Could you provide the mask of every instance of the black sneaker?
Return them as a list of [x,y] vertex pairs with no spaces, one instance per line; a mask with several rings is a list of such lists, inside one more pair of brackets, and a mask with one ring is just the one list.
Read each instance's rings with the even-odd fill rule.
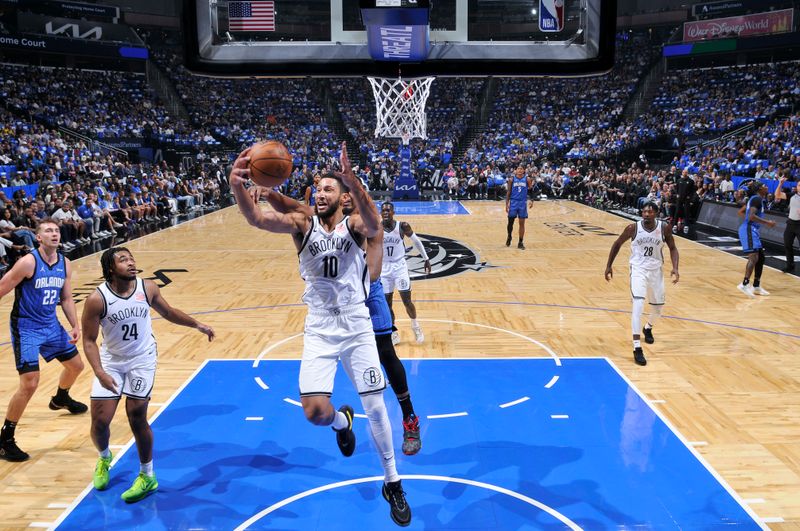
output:
[[652,333],[652,328],[648,328],[646,327],[644,328],[643,329],[643,333],[645,341],[648,344],[652,344],[655,342],[654,337]]
[[81,414],[88,411],[87,405],[75,400],[71,397],[67,395],[67,400],[63,402],[57,400],[56,396],[52,396],[48,407],[53,410],[67,409],[72,414]]
[[340,430],[335,429],[337,443],[342,454],[346,457],[351,456],[354,452],[356,445],[356,438],[352,429],[353,425],[353,416],[354,412],[352,407],[348,405],[344,405],[338,409],[340,412],[344,413],[348,421],[348,426]]
[[508,247],[510,246],[512,241],[512,237],[509,235],[506,241],[506,246]]
[[398,525],[404,527],[409,525],[411,520],[411,512],[405,498],[405,493],[402,489],[401,480],[394,482],[384,483],[382,490],[382,494],[384,498],[390,505],[390,513],[392,520]]
[[646,359],[643,353],[643,350],[639,347],[640,348],[635,348],[633,352],[635,361],[637,365],[645,366],[647,363]]
[[523,243],[521,242],[519,242],[517,248],[523,250],[525,250],[525,247]]
[[29,459],[30,455],[20,449],[15,442],[14,438],[0,442],[0,458],[12,462],[21,462]]

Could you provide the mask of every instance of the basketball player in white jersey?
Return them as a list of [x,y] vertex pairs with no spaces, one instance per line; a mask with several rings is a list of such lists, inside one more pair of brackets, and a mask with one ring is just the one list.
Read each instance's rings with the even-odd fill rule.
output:
[[[309,309],[305,322],[304,345],[299,378],[301,402],[306,418],[315,425],[332,426],[340,450],[345,457],[353,455],[356,443],[353,428],[353,408],[346,404],[336,410],[331,403],[334,379],[339,359],[359,395],[385,472],[382,494],[389,504],[392,520],[403,527],[410,523],[411,515],[396,468],[390,421],[382,398],[386,383],[382,372],[369,312],[365,303],[369,288],[369,277],[365,249],[366,239],[375,237],[381,229],[380,220],[374,205],[352,170],[346,154],[346,146],[342,143],[341,172],[323,176],[316,191],[315,216],[300,212],[262,212],[243,186],[249,177],[248,150],[241,153],[234,163],[229,180],[240,211],[251,225],[271,232],[291,234],[299,255],[300,273],[306,284],[303,299]],[[346,186],[359,213],[346,217],[342,211],[341,198]]]
[[[182,311],[169,305],[154,282],[136,277],[137,270],[133,255],[122,246],[106,250],[100,258],[104,281],[86,300],[82,316],[82,324],[84,331],[83,344],[86,357],[95,374],[91,392],[92,440],[100,454],[95,470],[93,482],[96,489],[103,490],[108,487],[112,455],[109,449],[110,425],[122,395],[126,395],[126,413],[135,439],[140,460],[140,472],[130,489],[122,493],[121,498],[128,503],[136,502],[156,491],[158,486],[152,463],[153,435],[147,417],[147,410],[154,381],[157,362],[157,350],[151,323],[151,306],[166,320],[176,324],[196,329],[212,340],[216,337],[212,328],[199,322]],[[98,348],[97,339],[100,328],[103,333],[102,345]]]
[[[383,240],[384,252],[381,275],[381,280],[386,298],[392,313],[392,318],[394,323],[394,314],[392,306],[394,289],[399,291],[401,298],[412,324],[412,328],[417,343],[423,343],[424,335],[421,328],[416,319],[417,315],[415,306],[411,298],[411,287],[407,264],[405,258],[404,236],[409,238],[424,261],[424,267],[426,274],[430,274],[431,268],[429,258],[420,239],[406,222],[399,222],[394,219],[394,206],[390,201],[382,204],[381,213],[383,224],[384,236]],[[392,343],[396,345],[399,341],[399,334],[395,331],[392,335]]]
[[611,247],[605,272],[605,280],[610,281],[613,276],[612,265],[620,249],[626,240],[631,242],[630,270],[630,286],[633,303],[631,322],[633,335],[634,359],[637,364],[645,366],[647,362],[641,347],[639,332],[645,297],[649,298],[650,310],[649,320],[643,329],[646,343],[651,344],[655,342],[652,329],[661,316],[665,299],[664,281],[662,268],[663,264],[663,244],[668,245],[672,266],[671,274],[675,285],[679,280],[679,253],[674,241],[671,228],[668,224],[655,219],[659,208],[656,204],[649,202],[642,207],[642,220],[627,226]]

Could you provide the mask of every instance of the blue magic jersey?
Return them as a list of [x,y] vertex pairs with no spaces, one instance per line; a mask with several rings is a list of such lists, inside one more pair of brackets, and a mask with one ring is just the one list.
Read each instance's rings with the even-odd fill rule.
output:
[[53,266],[46,263],[37,249],[31,252],[36,261],[34,273],[30,279],[25,279],[15,288],[15,299],[10,318],[21,328],[40,328],[44,326],[51,326],[56,320],[56,307],[60,301],[60,294],[66,280],[66,266],[64,257],[58,253],[58,261]]
[[511,190],[510,201],[516,203],[524,203],[527,201],[528,191],[528,184],[527,177],[523,176],[520,180],[515,176],[512,180],[512,186]]

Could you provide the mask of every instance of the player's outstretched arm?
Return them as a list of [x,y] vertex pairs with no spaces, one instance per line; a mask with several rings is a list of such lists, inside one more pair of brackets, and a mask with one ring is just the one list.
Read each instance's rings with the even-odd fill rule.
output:
[[76,307],[72,293],[71,280],[72,267],[69,259],[65,258],[65,263],[66,275],[65,282],[62,288],[60,297],[62,310],[73,329],[70,332],[70,343],[77,344],[81,333],[81,328],[78,320]]
[[662,229],[663,238],[669,249],[671,262],[672,262],[672,269],[670,274],[673,279],[673,284],[677,284],[680,278],[679,269],[679,252],[675,243],[675,240],[672,233],[671,227],[665,225]]
[[298,212],[306,216],[310,217],[314,215],[314,208],[306,204],[302,203],[281,193],[271,189],[263,187],[261,187],[260,196],[265,198],[270,205],[276,212],[284,214]]
[[635,224],[629,224],[623,231],[613,244],[610,250],[606,268],[605,271],[605,279],[609,282],[613,277],[613,273],[612,266],[615,259],[625,241],[629,240],[634,236]]
[[100,383],[105,388],[115,393],[119,393],[114,379],[103,369],[100,359],[99,350],[97,344],[97,340],[99,333],[100,321],[104,306],[101,295],[95,290],[87,299],[84,305],[81,321],[83,332],[83,348],[86,359]]
[[353,229],[364,234],[368,238],[374,237],[381,229],[381,219],[373,202],[369,195],[364,188],[361,182],[353,172],[346,150],[346,144],[344,141],[341,146],[341,153],[340,158],[341,172],[334,172],[350,190],[350,195],[359,215],[352,216],[353,224]]
[[308,224],[308,218],[298,213],[284,214],[277,212],[262,212],[254,200],[248,193],[244,186],[249,177],[250,171],[248,167],[249,157],[249,149],[242,152],[235,161],[229,177],[229,183],[236,199],[238,208],[250,225],[272,232],[280,233],[301,234],[306,232]]
[[431,274],[431,265],[426,251],[420,239],[413,231],[409,224],[405,222],[400,222],[400,229],[403,235],[409,237],[413,245],[424,261],[424,267],[426,274]]
[[213,328],[198,321],[181,310],[170,306],[168,302],[163,298],[157,285],[151,280],[144,280],[146,293],[151,306],[165,319],[175,324],[197,329],[208,337],[210,342],[216,337]]

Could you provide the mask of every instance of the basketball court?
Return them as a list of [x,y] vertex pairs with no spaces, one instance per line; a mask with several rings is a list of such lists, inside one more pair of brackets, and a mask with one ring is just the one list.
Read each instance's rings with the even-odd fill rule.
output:
[[[763,283],[774,295],[746,300],[736,288],[744,261],[739,258],[680,238],[682,282],[668,288],[666,309],[644,367],[635,366],[631,356],[627,250],[623,248],[610,285],[601,279],[609,246],[627,220],[571,202],[539,201],[532,208],[525,251],[505,247],[503,202],[475,201],[443,206],[442,214],[413,215],[399,203],[397,218],[409,222],[435,258],[432,276],[425,279],[414,256],[409,256],[415,298],[427,341],[417,346],[402,307],[398,313],[402,339],[396,350],[405,364],[416,409],[422,417],[423,450],[414,457],[399,456],[398,465],[417,528],[533,529],[538,528],[637,526],[656,528],[768,527],[790,530],[800,522],[798,457],[799,335],[789,310],[800,295],[800,280],[767,268]],[[125,416],[118,414],[112,426],[112,449],[117,457],[110,490],[98,494],[89,489],[96,453],[88,437],[89,419],[49,412],[46,395],[55,385],[58,369],[44,366],[40,388],[18,429],[18,439],[32,457],[23,464],[0,463],[2,527],[127,528],[139,525],[167,529],[179,527],[281,529],[392,528],[379,488],[380,470],[362,418],[355,423],[360,442],[353,458],[341,458],[330,430],[310,426],[297,405],[296,379],[305,310],[299,299],[302,289],[291,238],[250,229],[234,206],[128,243],[144,276],[157,279],[167,300],[213,326],[219,338],[209,345],[203,336],[157,319],[153,324],[161,355],[151,411],[155,435],[155,466],[160,492],[138,504],[126,505],[118,497],[133,478],[136,458]],[[100,283],[98,254],[75,260],[74,285],[86,290]],[[333,402],[355,401],[350,384],[339,373]],[[88,397],[91,378],[87,370],[75,385],[75,396]],[[397,431],[400,413],[391,389],[384,395]],[[7,370],[0,379],[5,394],[16,386],[16,375]],[[7,336],[2,348],[11,356]]]
[[[615,262],[613,283],[602,279],[610,246],[630,220],[568,201],[538,201],[530,209],[524,250],[505,246],[506,214],[503,201],[398,201],[396,219],[409,222],[431,255],[432,273],[426,276],[418,255],[406,254],[425,343],[416,345],[402,305],[395,305],[402,342],[395,348],[405,365],[414,404],[422,423],[422,452],[412,457],[398,454],[398,468],[413,516],[412,529],[715,529],[800,528],[800,333],[795,319],[800,280],[766,267],[763,284],[773,295],[748,300],[737,288],[745,264],[741,258],[680,238],[681,283],[667,287],[667,304],[644,368],[633,363],[626,245]],[[356,419],[358,446],[352,458],[342,458],[330,430],[309,425],[298,406],[297,375],[305,314],[296,251],[291,238],[250,228],[234,206],[128,242],[143,277],[156,280],[168,302],[216,328],[217,341],[157,319],[153,324],[159,348],[159,367],[150,409],[155,437],[154,464],[160,491],[139,503],[127,506],[118,496],[134,478],[137,458],[125,416],[119,411],[112,425],[111,448],[115,455],[110,488],[100,493],[90,487],[97,454],[89,438],[90,419],[48,411],[48,395],[57,383],[58,367],[44,366],[40,385],[17,430],[17,440],[32,458],[21,464],[0,462],[0,527],[78,529],[393,529],[380,489],[381,471],[362,418]],[[432,76],[584,75],[606,71],[613,65],[615,3],[596,0],[542,0],[537,11],[510,1],[486,2],[386,0],[311,0],[289,14],[320,22],[312,33],[255,35],[234,31],[229,1],[185,1],[188,66],[198,73],[226,76],[374,76],[388,83],[375,90],[380,134],[403,141],[425,137],[424,106]],[[80,301],[101,282],[98,254],[73,261],[73,287]],[[333,398],[335,405],[359,402],[340,370]],[[386,390],[396,449],[401,445],[400,414],[392,390]],[[10,364],[0,375],[0,393],[6,398],[18,384]],[[409,169],[404,168],[396,196],[416,198]],[[70,393],[88,398],[92,376],[87,368]],[[507,13],[522,17],[519,25],[500,24]],[[7,360],[12,356],[7,334],[0,341]],[[8,296],[0,306],[6,316],[13,304]]]

